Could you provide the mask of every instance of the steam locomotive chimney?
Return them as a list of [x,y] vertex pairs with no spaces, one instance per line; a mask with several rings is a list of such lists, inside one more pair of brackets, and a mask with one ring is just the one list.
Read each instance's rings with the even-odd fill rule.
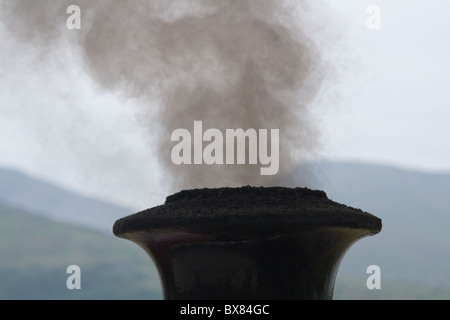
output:
[[332,299],[336,275],[343,256],[353,243],[361,238],[381,232],[381,220],[371,214],[329,200],[324,192],[300,188],[266,187],[229,188],[185,190],[168,197],[164,204],[121,219],[115,223],[113,231],[116,236],[133,241],[148,253],[158,268],[162,282],[164,298],[168,300],[183,299],[187,300],[204,299],[222,300],[227,299],[241,300],[278,299]]

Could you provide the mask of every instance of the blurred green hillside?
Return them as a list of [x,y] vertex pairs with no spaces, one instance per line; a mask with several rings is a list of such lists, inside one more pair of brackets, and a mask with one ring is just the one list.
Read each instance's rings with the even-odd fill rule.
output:
[[[161,299],[159,280],[149,258],[142,249],[130,242],[94,231],[80,227],[64,224],[8,207],[0,204],[0,299],[16,299],[20,300],[31,299],[94,299]],[[69,265],[78,265],[81,269],[81,290],[68,290],[66,284],[66,280],[70,275],[66,271]]]

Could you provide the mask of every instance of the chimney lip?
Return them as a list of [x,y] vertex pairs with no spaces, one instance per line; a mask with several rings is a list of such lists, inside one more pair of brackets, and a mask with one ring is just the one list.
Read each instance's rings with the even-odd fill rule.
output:
[[135,232],[173,228],[195,228],[199,226],[203,228],[219,228],[223,226],[239,227],[246,226],[266,226],[271,228],[277,225],[289,225],[294,228],[327,226],[328,227],[342,227],[367,230],[371,234],[380,233],[382,226],[382,220],[372,214],[330,200],[324,191],[313,190],[305,188],[269,187],[246,187],[184,190],[167,197],[165,204],[136,213],[116,221],[113,228],[113,232],[116,236],[123,237],[127,234]]

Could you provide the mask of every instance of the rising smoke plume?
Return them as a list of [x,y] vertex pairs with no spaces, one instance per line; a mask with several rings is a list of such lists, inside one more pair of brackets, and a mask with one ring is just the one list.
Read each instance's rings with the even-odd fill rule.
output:
[[[60,1],[48,0],[14,0],[1,2],[2,20],[13,34],[30,43],[40,54],[64,44],[71,43],[71,48],[80,54],[87,72],[101,87],[126,94],[136,100],[143,110],[139,115],[145,119],[149,134],[157,137],[158,145],[149,145],[157,155],[174,190],[183,188],[282,184],[279,177],[285,178],[291,168],[315,151],[319,136],[310,112],[311,103],[327,76],[327,69],[316,44],[312,39],[318,38],[310,24],[315,11],[303,0],[286,1],[252,0],[95,0]],[[280,170],[276,178],[259,175],[259,166],[243,165],[202,165],[174,166],[169,158],[173,144],[170,140],[172,131],[178,128],[191,129],[195,120],[202,120],[205,127],[223,130],[230,128],[280,129]],[[74,4],[82,9],[82,30],[66,29],[67,7]]]

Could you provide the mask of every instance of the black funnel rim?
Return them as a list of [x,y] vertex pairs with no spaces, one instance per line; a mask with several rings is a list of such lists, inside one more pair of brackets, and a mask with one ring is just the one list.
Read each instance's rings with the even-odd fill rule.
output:
[[113,233],[119,237],[130,233],[158,229],[221,225],[226,226],[241,225],[286,225],[312,227],[317,226],[342,227],[367,230],[369,234],[375,234],[380,232],[382,227],[381,219],[369,213],[330,200],[324,191],[314,190],[305,188],[269,187],[254,187],[247,186],[234,188],[211,188],[184,190],[167,197],[165,204],[142,211],[120,219],[114,224]]

